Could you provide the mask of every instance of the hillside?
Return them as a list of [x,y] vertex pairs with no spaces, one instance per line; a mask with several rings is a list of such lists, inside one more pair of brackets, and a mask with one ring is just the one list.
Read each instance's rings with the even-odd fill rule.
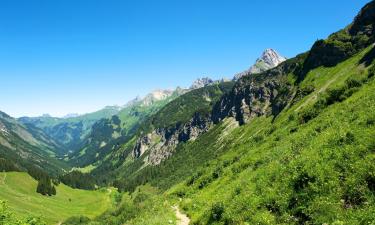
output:
[[0,111],[0,158],[6,159],[7,161],[15,164],[19,170],[26,170],[32,167],[39,167],[53,174],[61,173],[63,169],[67,167],[65,163],[58,161],[55,157],[55,149],[59,148],[59,145],[52,141],[44,132],[37,128],[26,127],[21,124],[15,119]]
[[137,131],[140,125],[149,117],[157,112],[167,104],[185,92],[186,90],[177,88],[175,91],[156,91],[149,94],[143,98],[138,98],[130,102],[121,110],[115,115],[107,119],[102,119],[93,124],[91,132],[87,137],[84,147],[79,151],[69,155],[68,159],[69,163],[78,167],[86,167],[93,163],[98,164],[109,155],[108,154],[118,149],[122,143],[130,140]]
[[[143,225],[186,224],[203,225],[207,224],[222,225],[274,224],[291,225],[313,224],[334,225],[375,224],[375,16],[375,0],[363,7],[351,24],[321,40],[317,40],[308,51],[289,59],[284,58],[271,49],[267,50],[251,69],[237,75],[233,81],[214,81],[208,78],[199,79],[193,84],[191,89],[157,90],[142,98],[137,98],[126,105],[119,111],[101,118],[89,119],[85,130],[81,118],[65,118],[73,123],[61,123],[70,126],[79,123],[77,139],[66,139],[75,129],[61,129],[62,137],[50,137],[49,127],[55,127],[54,122],[41,122],[37,127],[38,122],[23,118],[23,124],[5,114],[0,114],[0,163],[10,171],[20,169],[27,162],[52,174],[65,174],[68,180],[77,181],[89,180],[92,191],[73,189],[62,184],[57,186],[57,196],[49,197],[35,193],[36,181],[24,173],[16,172],[0,173],[0,200],[7,200],[11,210],[20,218],[28,214],[34,217],[47,213],[43,218],[48,224],[83,225]],[[68,143],[79,143],[72,152],[56,159],[57,148]],[[66,174],[66,163],[85,174],[76,171]],[[0,220],[6,217],[0,201]],[[55,140],[62,138],[64,143]],[[11,160],[17,163],[8,165]]]
[[[314,44],[310,51],[288,60],[277,67],[262,73],[245,76],[238,80],[232,89],[217,100],[202,117],[197,117],[199,110],[191,114],[187,110],[186,119],[173,120],[182,110],[167,111],[168,105],[159,112],[163,117],[144,123],[143,136],[125,144],[120,148],[128,152],[126,157],[112,157],[114,165],[124,162],[115,171],[110,167],[100,170],[94,170],[93,174],[100,172],[110,177],[116,176],[118,180],[114,184],[126,191],[134,191],[138,185],[150,184],[164,190],[171,200],[182,199],[180,205],[195,224],[370,224],[374,221],[374,142],[373,115],[375,80],[374,44],[375,1],[366,6],[348,27]],[[195,136],[186,135],[186,129],[173,129],[174,125],[189,121],[187,128],[200,128]],[[174,101],[182,101],[183,95]],[[183,142],[175,142],[181,137]],[[161,118],[168,118],[167,123]]]
[[53,141],[59,144],[60,148],[55,150],[58,155],[62,156],[70,152],[75,151],[81,147],[86,137],[91,131],[92,126],[98,121],[105,118],[109,118],[119,112],[119,107],[109,106],[95,112],[77,116],[64,118],[50,117],[52,116],[47,115],[39,117],[22,117],[18,119],[21,123],[30,128],[36,127],[44,131],[44,133],[48,134]]
[[[92,172],[92,174],[102,179],[108,181],[112,181],[119,177],[123,178],[134,175],[133,173],[138,170],[149,164],[158,164],[169,156],[173,154],[177,145],[197,136],[209,127],[205,123],[205,118],[209,113],[214,103],[219,100],[222,95],[231,90],[233,82],[220,83],[187,92],[164,106],[156,113],[147,118],[141,125],[136,133],[127,141],[122,143],[107,156]],[[107,171],[111,171],[109,177]]]
[[45,197],[35,192],[37,184],[35,180],[25,173],[13,172],[8,172],[6,173],[0,172],[0,199],[6,201],[13,212],[20,218],[25,218],[26,216],[39,217],[49,224],[57,224],[71,216],[78,215],[83,215],[92,218],[99,215],[109,208],[112,204],[113,198],[115,192],[111,193],[106,189],[99,191],[85,191],[71,188],[61,184],[57,188],[57,195],[52,197]]

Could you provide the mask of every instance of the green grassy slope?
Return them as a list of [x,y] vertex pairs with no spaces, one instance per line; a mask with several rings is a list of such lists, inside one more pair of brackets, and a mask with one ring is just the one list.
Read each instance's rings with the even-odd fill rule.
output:
[[[149,183],[167,191],[169,200],[174,199],[191,218],[193,224],[371,224],[375,219],[375,152],[375,113],[375,80],[374,76],[375,62],[367,65],[363,63],[363,59],[375,50],[372,46],[333,67],[319,67],[309,72],[301,83],[296,83],[299,89],[311,89],[309,93],[296,98],[291,104],[275,117],[269,116],[256,117],[243,126],[236,126],[232,119],[228,118],[194,141],[180,145],[174,155],[157,167],[146,167],[141,170],[130,171],[130,182],[137,184]],[[145,223],[151,224],[152,215]],[[178,203],[179,197],[183,201]]]
[[49,224],[56,224],[73,215],[84,215],[89,217],[93,217],[99,215],[109,208],[112,204],[111,195],[109,190],[97,191],[85,191],[71,188],[61,184],[57,188],[57,195],[52,197],[46,197],[36,193],[37,182],[25,173],[13,172],[9,172],[5,173],[0,173],[0,200],[6,200],[10,208],[18,217],[22,218],[28,215],[31,215],[35,217],[40,217]]
[[137,188],[137,191],[131,194],[125,192],[117,205],[95,219],[82,219],[82,217],[74,217],[70,218],[63,223],[65,225],[78,225],[82,224],[99,225],[117,225],[121,224],[126,225],[144,225],[148,224],[153,225],[157,225],[176,224],[176,218],[174,210],[172,208],[172,202],[166,200],[166,196],[156,189],[148,185]]
[[[358,224],[372,224],[375,220],[375,156],[374,152],[375,142],[374,116],[375,104],[375,81],[364,66],[357,64],[367,50],[333,68],[319,68],[310,72],[302,85],[315,85],[315,91],[280,114],[273,122],[271,117],[260,117],[241,127],[234,129],[223,137],[210,139],[211,146],[206,143],[190,150],[194,155],[194,149],[203,149],[207,146],[212,150],[203,150],[217,153],[219,157],[205,164],[192,176],[170,190],[171,196],[183,198],[182,208],[192,217],[194,224]],[[346,85],[349,78],[363,82],[362,86],[358,85],[350,91],[352,95],[320,108],[315,116],[306,122],[300,119],[317,102],[327,98],[327,94]],[[159,183],[155,178],[154,183]]]

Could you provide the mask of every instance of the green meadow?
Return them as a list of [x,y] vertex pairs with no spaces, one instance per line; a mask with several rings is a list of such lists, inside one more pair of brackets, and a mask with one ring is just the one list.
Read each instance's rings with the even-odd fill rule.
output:
[[27,216],[39,217],[49,224],[58,224],[69,217],[77,215],[83,215],[92,218],[99,215],[108,209],[112,204],[112,196],[116,191],[112,189],[106,189],[95,191],[90,191],[73,189],[63,184],[58,185],[56,188],[57,192],[56,196],[49,197],[36,193],[37,181],[25,173],[17,172],[0,172],[0,200],[5,200],[11,209],[19,218],[23,218]]

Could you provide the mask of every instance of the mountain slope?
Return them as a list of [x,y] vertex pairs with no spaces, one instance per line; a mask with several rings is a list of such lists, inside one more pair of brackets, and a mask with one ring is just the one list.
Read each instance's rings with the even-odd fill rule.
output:
[[38,167],[54,174],[61,172],[61,168],[66,168],[66,166],[55,158],[55,149],[60,147],[55,143],[39,129],[34,127],[30,128],[24,126],[15,119],[0,111],[0,158],[4,158],[9,162],[15,163],[19,169],[26,170],[32,167]]
[[142,122],[155,113],[161,108],[186,91],[182,89],[178,88],[174,91],[166,90],[158,90],[151,93],[142,98],[138,98],[130,102],[120,111],[115,115],[108,119],[103,119],[97,122],[93,125],[91,133],[88,136],[84,147],[79,151],[70,155],[69,160],[70,164],[80,167],[84,167],[94,163],[98,164],[110,153],[118,149],[122,143],[129,141],[136,132]]
[[[194,224],[370,224],[375,220],[374,129],[375,75],[374,32],[375,0],[364,7],[351,25],[323,40],[317,41],[310,51],[287,61],[275,68],[262,73],[244,77],[212,107],[211,118],[214,124],[208,129],[190,141],[178,143],[173,153],[157,164],[147,164],[148,158],[144,156],[165,141],[157,137],[141,138],[149,147],[134,161],[127,159],[115,184],[123,190],[131,191],[139,185],[148,183],[168,191],[169,199],[175,199],[188,214]],[[134,142],[123,147],[131,151]],[[172,114],[165,114],[166,119]],[[106,175],[115,175],[111,172]]]
[[[113,180],[117,178],[127,179],[134,175],[133,172],[141,169],[150,164],[155,165],[159,164],[173,154],[180,143],[184,143],[193,140],[208,129],[212,125],[211,121],[205,118],[208,118],[213,104],[220,99],[223,94],[231,90],[233,82],[219,83],[209,86],[191,91],[180,96],[167,104],[145,120],[141,125],[137,133],[126,141],[120,144],[117,148],[110,152],[104,161],[98,165],[98,167],[92,171],[92,174],[104,180]],[[107,171],[111,171],[109,177]]]
[[58,149],[57,152],[59,155],[63,155],[71,151],[72,152],[78,150],[82,145],[86,137],[90,132],[93,124],[103,118],[109,118],[119,112],[120,108],[115,106],[109,106],[101,110],[95,112],[73,117],[64,118],[60,118],[52,117],[47,115],[39,117],[22,117],[17,119],[27,127],[36,127],[41,129],[52,138],[54,142],[58,143],[62,148]]

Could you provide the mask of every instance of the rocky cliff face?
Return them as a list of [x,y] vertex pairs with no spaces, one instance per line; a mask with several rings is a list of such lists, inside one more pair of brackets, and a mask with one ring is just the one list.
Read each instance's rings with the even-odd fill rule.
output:
[[244,76],[251,74],[255,74],[264,72],[277,66],[286,60],[286,58],[282,56],[274,50],[272,49],[267,49],[262,53],[261,57],[256,60],[255,64],[245,71],[237,74],[234,76],[234,80],[237,80]]
[[228,117],[233,117],[237,120],[239,124],[243,124],[255,117],[265,115],[276,115],[294,98],[293,85],[289,84],[285,78],[285,71],[291,71],[299,65],[296,61],[290,60],[290,62],[281,65],[264,73],[245,76],[238,80],[233,89],[214,104],[210,114],[203,117],[199,113],[195,113],[191,120],[184,124],[177,124],[172,128],[158,128],[140,137],[137,141],[133,149],[133,158],[139,158],[147,152],[145,159],[149,164],[157,165],[173,154],[178,144],[191,140],[195,140],[198,136],[208,131],[212,125]]
[[190,121],[184,124],[176,124],[176,126],[171,128],[159,128],[139,138],[133,150],[133,157],[138,158],[142,156],[146,152],[148,151],[147,162],[153,165],[157,165],[172,155],[176,148],[179,143],[186,142],[190,140],[194,140],[200,135],[208,131],[212,124],[211,119],[200,115],[199,113],[196,113]]
[[295,94],[294,85],[289,83],[285,77],[289,73],[299,69],[300,63],[304,56],[302,55],[283,63],[277,67],[266,71],[266,72],[249,76],[245,76],[239,79],[231,92],[223,96],[221,100],[214,105],[212,113],[212,119],[215,124],[227,117],[233,117],[238,121],[240,125],[245,123],[257,116],[270,115],[278,115],[293,99]]

